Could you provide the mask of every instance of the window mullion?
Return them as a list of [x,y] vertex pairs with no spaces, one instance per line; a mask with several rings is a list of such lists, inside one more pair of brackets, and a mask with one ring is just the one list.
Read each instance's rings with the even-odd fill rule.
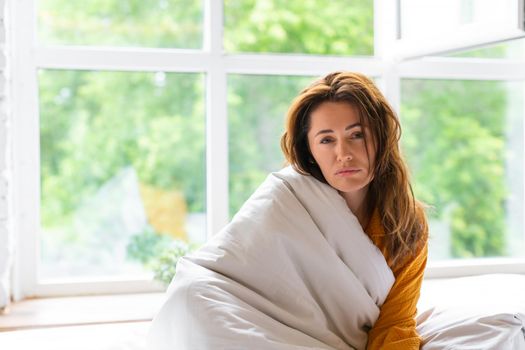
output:
[[234,55],[227,55],[224,57],[227,73],[242,74],[277,75],[285,75],[318,76],[326,74],[333,71],[344,70],[357,71],[370,76],[377,76],[381,74],[383,67],[382,61],[374,58],[361,58],[329,56],[303,55],[263,54],[238,54]]
[[399,1],[385,0],[374,0],[374,56],[384,59],[387,59],[392,56],[392,49],[399,35]]
[[77,69],[100,70],[123,71],[142,71],[187,72],[203,72],[210,64],[210,53],[194,50],[126,48],[101,48],[79,47],[38,47],[36,50],[35,60],[36,66],[40,68],[59,69]]
[[12,42],[12,69],[14,78],[11,82],[12,86],[12,102],[11,109],[14,117],[12,127],[14,134],[13,143],[13,171],[12,179],[14,204],[14,227],[16,246],[15,262],[13,272],[13,296],[16,301],[33,295],[37,281],[37,271],[39,260],[39,243],[40,221],[39,211],[40,197],[39,125],[39,118],[37,88],[37,77],[33,53],[36,23],[35,16],[35,2],[31,0],[13,2],[10,5],[11,20],[13,30],[11,38]]
[[379,83],[381,89],[392,107],[400,118],[402,117],[400,113],[401,99],[401,88],[400,77],[395,63],[386,63],[384,72]]
[[397,63],[392,60],[391,54],[393,45],[398,37],[399,26],[399,2],[388,0],[374,0],[374,54],[382,62],[382,71],[378,76],[380,77],[378,84],[383,93],[399,116],[400,100],[400,79],[397,70]]
[[211,62],[207,71],[206,98],[206,173],[207,233],[208,237],[217,232],[228,223],[228,205],[229,201],[228,182],[228,135],[227,126],[228,122],[227,115],[227,82],[222,45],[223,35],[223,1],[205,0],[205,30],[204,49],[209,55]]

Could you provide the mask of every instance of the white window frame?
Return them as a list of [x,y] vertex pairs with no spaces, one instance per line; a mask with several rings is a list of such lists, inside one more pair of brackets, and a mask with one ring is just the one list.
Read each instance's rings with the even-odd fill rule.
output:
[[[13,99],[13,160],[14,225],[17,247],[13,277],[13,294],[16,300],[32,296],[49,296],[103,293],[128,293],[160,290],[161,286],[150,281],[134,280],[112,280],[75,283],[69,282],[49,284],[38,283],[36,272],[40,226],[40,184],[38,92],[36,70],[42,68],[132,71],[198,72],[206,74],[206,182],[207,232],[208,237],[228,223],[228,185],[227,74],[302,75],[318,76],[334,70],[353,70],[379,78],[379,86],[397,111],[400,104],[400,81],[405,78],[505,80],[525,80],[525,62],[506,60],[488,60],[457,58],[427,58],[399,63],[388,57],[388,47],[395,38],[395,0],[374,0],[375,57],[362,58],[303,55],[255,54],[225,54],[222,47],[223,29],[223,2],[215,0],[204,0],[204,44],[202,50],[74,47],[40,47],[36,41],[36,0],[19,0],[7,2],[14,26],[12,35]],[[427,277],[446,277],[494,272],[525,273],[525,259],[481,259],[475,262],[462,260],[443,263],[431,263],[427,270]]]
[[[401,10],[397,7],[396,11],[397,17],[396,36],[395,40],[391,41],[388,54],[395,60],[400,61],[409,59],[420,58],[425,56],[443,54],[461,50],[472,49],[501,42],[525,37],[525,24],[524,20],[525,14],[524,0],[509,0],[511,3],[510,8],[515,9],[516,13],[513,21],[509,22],[479,23],[473,23],[467,26],[462,27],[452,34],[444,34],[434,37],[430,40],[414,40],[400,37],[401,19]],[[401,0],[398,0],[395,5],[390,6],[401,6]]]

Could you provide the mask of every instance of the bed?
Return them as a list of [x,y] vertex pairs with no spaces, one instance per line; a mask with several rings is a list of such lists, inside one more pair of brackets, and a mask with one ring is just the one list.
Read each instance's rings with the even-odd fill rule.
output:
[[484,275],[441,280],[428,280],[424,282],[418,307],[418,331],[423,340],[423,350],[445,349],[525,350],[525,275],[509,274],[488,274]]

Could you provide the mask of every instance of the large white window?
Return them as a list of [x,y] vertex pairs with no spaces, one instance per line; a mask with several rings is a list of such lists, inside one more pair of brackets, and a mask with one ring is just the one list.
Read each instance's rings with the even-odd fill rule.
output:
[[[154,272],[159,272],[158,258],[176,243],[198,245],[220,230],[269,172],[279,169],[283,161],[279,146],[286,110],[294,96],[314,77],[336,70],[356,70],[374,78],[399,113],[404,131],[401,145],[412,170],[415,195],[433,207],[429,212],[431,231],[429,276],[477,273],[484,271],[525,271],[524,175],[525,48],[522,39],[480,49],[418,59],[413,57],[462,48],[457,42],[449,48],[426,46],[424,53],[404,49],[396,35],[401,24],[396,14],[410,15],[392,1],[303,1],[207,0],[109,1],[25,0],[11,3],[14,27],[14,97],[16,228],[18,243],[15,280],[15,296],[141,291],[163,288],[151,280]],[[477,17],[474,4],[460,6],[462,19]],[[465,41],[463,48],[471,48],[473,41]]]

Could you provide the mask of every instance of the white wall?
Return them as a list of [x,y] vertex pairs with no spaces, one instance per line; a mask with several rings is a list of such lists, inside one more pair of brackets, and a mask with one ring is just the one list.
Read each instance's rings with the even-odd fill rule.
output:
[[9,124],[8,101],[7,97],[9,91],[8,86],[9,76],[7,68],[8,66],[8,57],[6,47],[6,20],[5,16],[6,10],[6,0],[0,0],[0,310],[9,302],[9,275],[12,247],[12,232],[9,231],[10,211],[11,206],[9,193],[10,177],[9,165],[11,164],[10,159],[10,147]]

